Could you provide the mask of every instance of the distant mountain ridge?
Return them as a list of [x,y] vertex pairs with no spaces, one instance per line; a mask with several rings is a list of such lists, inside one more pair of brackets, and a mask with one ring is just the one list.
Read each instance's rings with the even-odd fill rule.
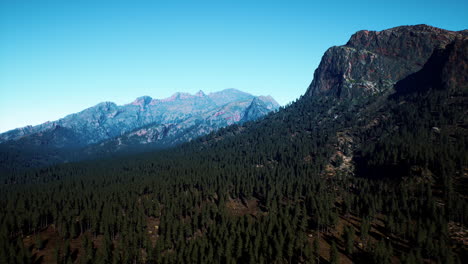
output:
[[134,149],[141,145],[150,145],[155,148],[168,147],[191,140],[199,136],[207,134],[218,129],[235,123],[253,121],[279,108],[279,104],[270,96],[256,96],[234,89],[226,89],[222,91],[206,94],[202,91],[192,94],[178,92],[165,99],[154,99],[148,96],[139,97],[129,104],[120,105],[110,102],[103,102],[77,113],[71,114],[61,119],[52,122],[48,122],[35,126],[30,126],[19,128],[0,134],[0,148],[13,149],[20,151],[28,150],[34,152],[41,151],[45,148],[62,150],[67,149],[80,149],[85,148],[88,154],[95,152],[100,153],[104,152],[109,153],[130,148]]
[[[159,143],[172,142],[174,132],[182,131],[180,135],[191,137],[191,133],[212,127],[218,123],[239,121],[240,125],[233,125],[170,150],[140,155],[51,167],[34,170],[0,174],[1,218],[5,229],[0,255],[15,261],[32,251],[36,262],[46,260],[44,253],[63,248],[61,244],[48,243],[39,251],[42,234],[77,245],[89,235],[90,244],[99,253],[83,260],[92,262],[106,255],[118,260],[134,258],[134,262],[170,263],[174,262],[295,263],[335,262],[354,263],[459,263],[468,258],[467,230],[468,192],[468,40],[467,31],[453,32],[422,25],[400,27],[378,32],[358,31],[346,45],[329,49],[323,58],[307,93],[294,103],[255,122],[241,122],[263,115],[269,101],[259,97],[228,103],[222,94],[209,99],[223,105],[207,112],[205,120],[192,116],[177,123],[151,124],[85,149],[85,153],[115,152],[130,146],[148,146],[155,137]],[[22,143],[63,144],[75,136],[72,129],[56,126],[52,129],[21,138]],[[198,96],[209,101],[200,91],[195,95],[179,94],[153,103],[175,107],[176,101]],[[150,111],[153,98],[141,97],[129,105],[138,113]],[[154,227],[151,231],[135,232],[135,227],[145,223]],[[0,165],[15,159],[15,154],[3,157],[0,147]],[[53,150],[46,153],[51,160],[62,156]],[[135,241],[147,241],[136,247],[124,247]],[[65,259],[80,262],[85,253],[74,259],[66,254]],[[88,247],[82,243],[77,250],[86,253]],[[32,153],[29,163],[39,158]],[[159,239],[156,247],[150,242]]]
[[[336,130],[329,138],[334,138],[328,147],[332,147],[327,166],[327,175],[340,173],[357,175],[361,177],[385,177],[392,178],[428,175],[440,181],[445,172],[441,173],[441,168],[449,166],[454,175],[464,175],[457,178],[457,184],[468,190],[468,179],[466,175],[468,131],[468,30],[450,31],[426,25],[402,26],[380,31],[361,30],[355,33],[345,45],[331,47],[325,53],[305,94],[295,103],[267,119],[259,125],[226,128],[226,132],[202,138],[203,145],[214,146],[222,144],[220,138],[235,141],[242,146],[244,141],[256,142],[239,137],[261,134],[265,137],[280,133],[288,113],[296,118],[294,128],[289,128],[280,136],[295,138],[301,133],[310,136],[317,127],[319,131],[314,137],[328,138],[322,134],[331,127]],[[314,152],[299,158],[295,157],[289,160],[302,160],[306,163],[314,159]],[[273,125],[275,118],[280,120],[274,129],[265,134],[261,133]],[[265,159],[278,162],[275,154]],[[451,162],[466,167],[454,169]],[[253,151],[261,147],[256,146],[245,152]],[[249,129],[257,131],[252,134]]]

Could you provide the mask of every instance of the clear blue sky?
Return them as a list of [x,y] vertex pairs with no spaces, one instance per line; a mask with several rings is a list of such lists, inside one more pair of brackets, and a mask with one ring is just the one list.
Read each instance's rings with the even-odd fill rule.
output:
[[252,0],[216,1],[140,1],[136,0],[122,1],[66,1],[53,1],[1,0],[0,5],[0,132],[26,125],[34,125],[50,120],[54,120],[104,101],[112,101],[122,105],[139,96],[148,95],[154,98],[165,98],[177,91],[193,93],[201,89],[207,93],[227,88],[235,88],[257,95],[271,95],[282,105],[294,100],[304,93],[323,54],[329,46],[344,44],[353,33],[361,29],[380,30],[396,26],[423,23],[451,30],[462,30],[468,27],[468,0],[382,1],[256,1]]

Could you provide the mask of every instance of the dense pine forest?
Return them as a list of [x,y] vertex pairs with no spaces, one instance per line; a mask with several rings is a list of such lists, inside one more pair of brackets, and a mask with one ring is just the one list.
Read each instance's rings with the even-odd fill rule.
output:
[[174,149],[135,156],[60,165],[1,175],[0,198],[0,263],[352,263],[460,263],[468,258],[467,228],[468,212],[466,175],[468,163],[466,123],[467,90],[428,89],[347,99],[332,97],[304,97],[257,122],[231,126]]

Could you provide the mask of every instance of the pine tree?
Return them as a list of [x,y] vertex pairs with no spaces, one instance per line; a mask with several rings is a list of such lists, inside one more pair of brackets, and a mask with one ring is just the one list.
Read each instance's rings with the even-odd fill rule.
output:
[[352,227],[345,226],[343,236],[344,241],[345,245],[345,250],[347,254],[352,254],[354,249],[354,239],[355,235],[354,228]]
[[60,245],[56,245],[54,249],[54,257],[57,264],[63,263],[62,262],[62,258],[61,254]]
[[313,242],[313,252],[314,258],[315,258],[317,263],[319,262],[320,256],[319,251],[320,247],[319,242],[319,235],[318,233]]
[[339,253],[337,249],[336,245],[334,241],[333,240],[330,249],[330,263],[333,264],[338,264],[339,262]]
[[45,244],[43,240],[39,234],[37,234],[35,238],[35,245],[38,251],[39,249],[39,251],[42,250],[44,248],[44,244]]

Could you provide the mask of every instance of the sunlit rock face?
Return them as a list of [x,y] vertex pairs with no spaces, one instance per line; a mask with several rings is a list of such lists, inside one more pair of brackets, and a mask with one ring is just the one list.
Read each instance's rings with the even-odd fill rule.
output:
[[414,73],[420,71],[437,50],[445,49],[452,43],[460,39],[466,39],[468,31],[449,31],[425,25],[417,25],[415,26],[403,26],[381,31],[359,31],[352,36],[346,45],[332,47],[326,51],[319,66],[314,74],[314,78],[306,93],[310,96],[323,95],[332,95],[342,98],[350,98],[358,96],[391,91],[397,82]]
[[168,146],[187,141],[235,123],[255,120],[279,108],[278,104],[271,96],[262,96],[258,97],[233,89],[227,89],[222,91],[208,94],[200,91],[193,95],[186,93],[177,93],[168,98],[162,99],[154,99],[148,96],[139,97],[129,104],[119,106],[111,102],[104,102],[74,114],[69,115],[59,120],[42,124],[34,127],[30,126],[9,131],[0,135],[0,143],[14,141],[23,147],[45,145],[52,147],[62,148],[71,147],[81,147],[95,144],[123,146],[138,144],[159,143]]

